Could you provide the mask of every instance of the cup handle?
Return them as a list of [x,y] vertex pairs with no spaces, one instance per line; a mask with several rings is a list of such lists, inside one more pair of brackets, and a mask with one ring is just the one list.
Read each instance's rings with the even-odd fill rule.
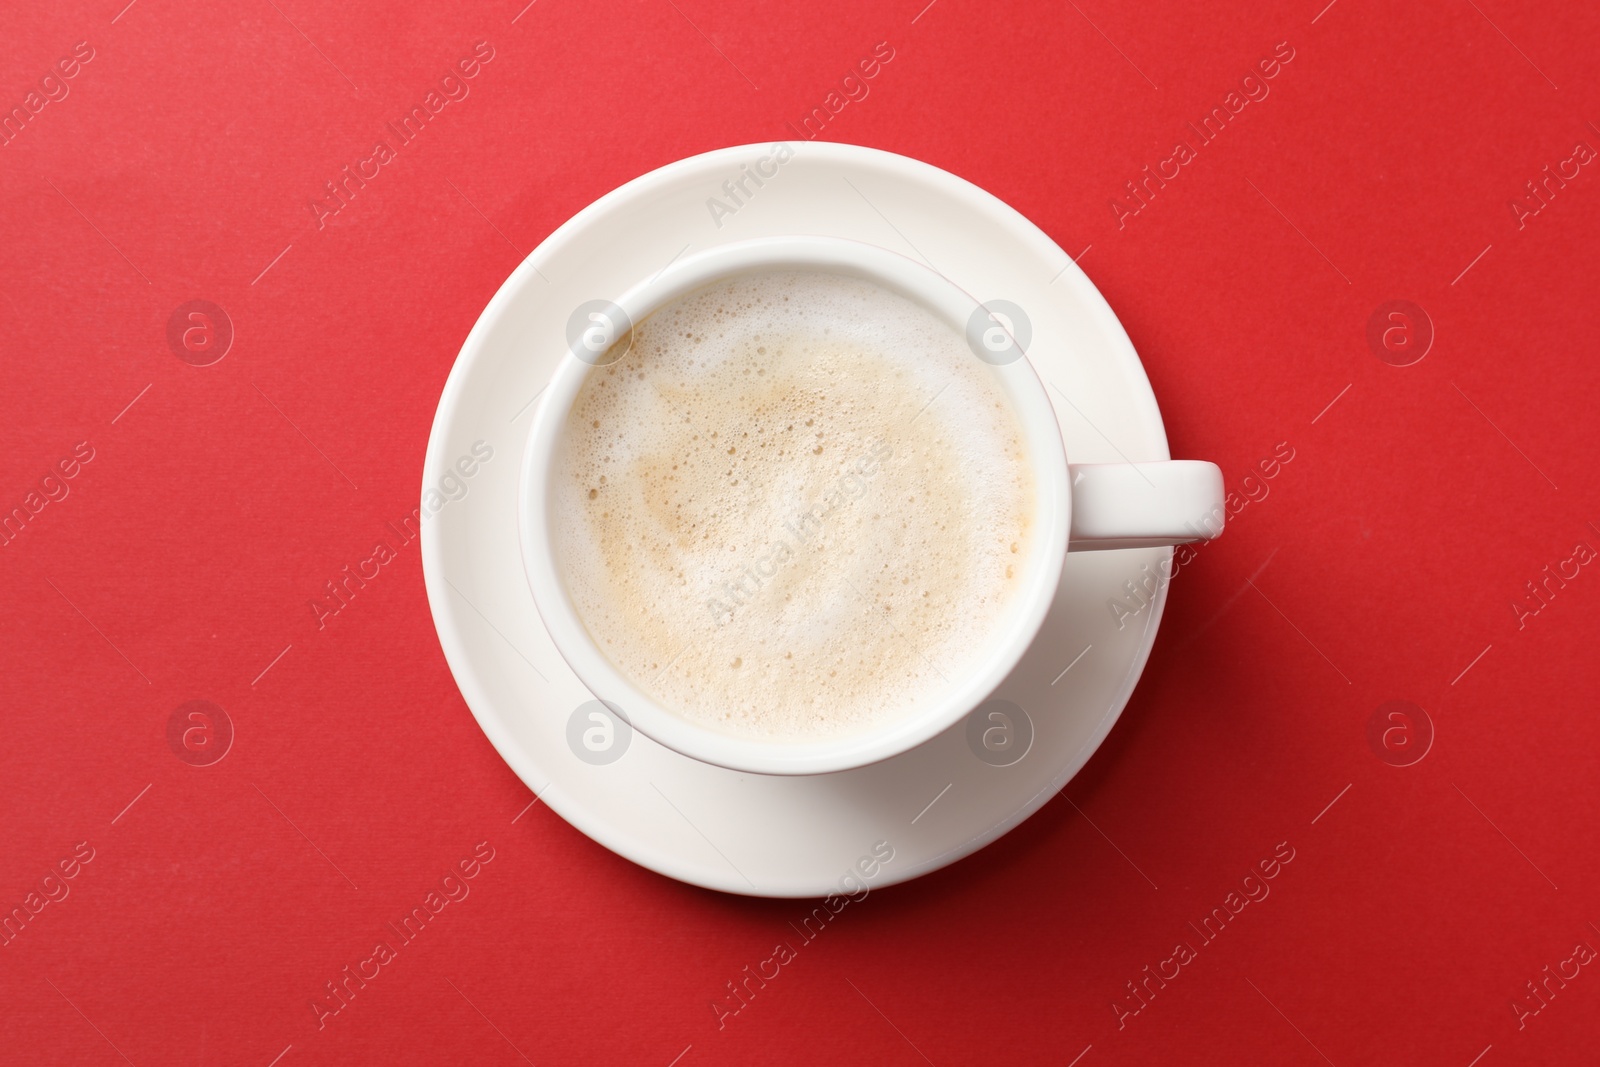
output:
[[1157,547],[1214,539],[1221,534],[1226,516],[1223,476],[1216,464],[1202,461],[1166,461],[1138,463],[1069,465],[1072,500],[1069,550],[1075,551]]

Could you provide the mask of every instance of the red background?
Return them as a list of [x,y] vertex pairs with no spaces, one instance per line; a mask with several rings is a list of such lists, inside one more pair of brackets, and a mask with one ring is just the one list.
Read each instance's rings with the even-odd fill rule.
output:
[[[11,109],[81,40],[95,56],[0,154],[1,507],[9,512],[82,440],[95,455],[0,553],[3,908],[17,907],[82,840],[96,855],[0,952],[0,1060],[18,1063],[549,1063],[922,1062],[1428,1064],[1592,1062],[1600,1035],[1600,974],[1585,968],[1520,1027],[1513,1000],[1584,941],[1600,949],[1595,639],[1600,569],[1588,566],[1520,621],[1512,601],[1580,542],[1599,547],[1595,266],[1600,190],[1591,164],[1521,228],[1508,202],[1581,141],[1598,148],[1594,8],[1489,0],[1405,8],[1355,0],[1188,5],[905,3],[746,4],[477,0],[412,9],[278,0],[102,0],[12,8],[0,37],[0,104]],[[1033,219],[1083,264],[1127,326],[1160,398],[1175,454],[1218,460],[1233,485],[1285,440],[1296,457],[1177,581],[1152,662],[1119,725],[1087,769],[1019,830],[952,868],[859,901],[721,1031],[709,1003],[808,909],[687,888],[611,855],[530,800],[463,706],[435,639],[414,544],[321,633],[307,601],[417,500],[423,451],[441,386],[468,328],[513,266],[559,223],[608,189],[673,159],[728,144],[779,139],[882,40],[897,54],[824,136],[911,154],[973,180]],[[321,231],[307,203],[480,39],[496,53],[460,100]],[[462,900],[320,1031],[310,1002],[481,840],[496,851]],[[1214,143],[1120,229],[1108,201],[1283,40],[1296,56]],[[1114,1003],[1281,841],[1296,857],[1226,932],[1120,1028]],[[164,332],[175,307],[195,298],[223,307],[237,334],[226,359],[201,369],[176,359]],[[167,746],[167,719],[192,698],[221,705],[238,733],[224,761],[190,767]],[[1423,361],[1396,368],[1368,347],[1367,318],[1395,298],[1424,307],[1438,336]],[[1436,737],[1420,763],[1390,766],[1366,724],[1391,699],[1424,708]]]

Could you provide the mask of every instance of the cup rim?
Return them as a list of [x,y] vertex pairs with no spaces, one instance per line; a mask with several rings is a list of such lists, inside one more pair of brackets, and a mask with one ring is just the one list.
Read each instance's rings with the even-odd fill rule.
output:
[[[596,365],[579,358],[568,346],[538,403],[524,448],[519,480],[517,518],[524,570],[537,609],[559,651],[588,690],[619,711],[632,727],[664,746],[708,764],[750,773],[800,775],[831,773],[874,764],[914,748],[950,728],[991,696],[1015,667],[1039,631],[1055,597],[1067,553],[1071,502],[1069,474],[1060,427],[1042,382],[1027,356],[994,368],[1022,426],[1035,481],[1035,547],[1029,575],[981,662],[937,699],[878,728],[823,741],[799,742],[738,737],[695,723],[644,692],[600,651],[573,603],[560,570],[550,526],[550,501],[561,435],[581,387]],[[718,246],[675,261],[652,277],[637,282],[614,301],[634,324],[681,296],[735,274],[809,268],[861,278],[922,304],[959,334],[981,301],[926,265],[879,246],[835,237],[797,236],[757,238]]]

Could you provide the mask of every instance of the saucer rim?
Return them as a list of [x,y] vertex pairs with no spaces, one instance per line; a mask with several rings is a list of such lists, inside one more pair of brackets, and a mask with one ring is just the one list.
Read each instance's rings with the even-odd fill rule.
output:
[[[831,870],[758,888],[723,870],[694,863],[639,835],[627,836],[561,790],[522,744],[477,673],[461,623],[465,614],[450,603],[444,567],[445,540],[436,523],[422,524],[421,551],[425,589],[436,632],[455,683],[479,727],[511,770],[570,825],[617,855],[686,884],[738,895],[809,900],[832,892],[839,872]],[[919,183],[975,205],[1010,231],[1011,238],[1065,262],[1058,279],[1075,290],[1079,306],[1110,343],[1101,358],[1119,373],[1122,398],[1146,420],[1150,439],[1141,445],[1149,460],[1170,459],[1164,423],[1142,363],[1108,302],[1072,259],[1036,225],[993,194],[935,165],[879,149],[835,142],[804,142],[798,148],[821,164],[873,170],[893,180]],[[633,179],[598,198],[560,225],[511,272],[475,320],[448,374],[431,427],[423,467],[422,492],[426,492],[450,461],[445,454],[458,420],[463,394],[479,363],[493,358],[487,342],[514,302],[522,298],[539,269],[579,240],[591,221],[657,187],[671,184],[687,174],[712,170],[771,147],[772,141],[731,146],[679,159]],[[1149,602],[1143,633],[1106,708],[1075,750],[1063,758],[1049,781],[1004,818],[914,864],[885,871],[871,883],[874,889],[905,882],[956,862],[1000,838],[1031,816],[1082,769],[1119,719],[1150,657],[1169,593],[1162,584]],[[842,775],[858,774],[894,764],[893,759],[869,767],[832,773]]]

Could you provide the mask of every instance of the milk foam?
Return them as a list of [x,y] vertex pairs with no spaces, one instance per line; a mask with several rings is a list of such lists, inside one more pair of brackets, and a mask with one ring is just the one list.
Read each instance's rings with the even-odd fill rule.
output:
[[605,655],[644,692],[692,721],[745,737],[798,741],[831,739],[896,720],[965,678],[983,655],[1028,569],[1035,490],[1020,423],[990,367],[974,357],[960,334],[920,305],[863,280],[816,270],[740,275],[682,297],[637,323],[627,357],[590,372],[566,424],[553,499],[554,547],[578,614]]

